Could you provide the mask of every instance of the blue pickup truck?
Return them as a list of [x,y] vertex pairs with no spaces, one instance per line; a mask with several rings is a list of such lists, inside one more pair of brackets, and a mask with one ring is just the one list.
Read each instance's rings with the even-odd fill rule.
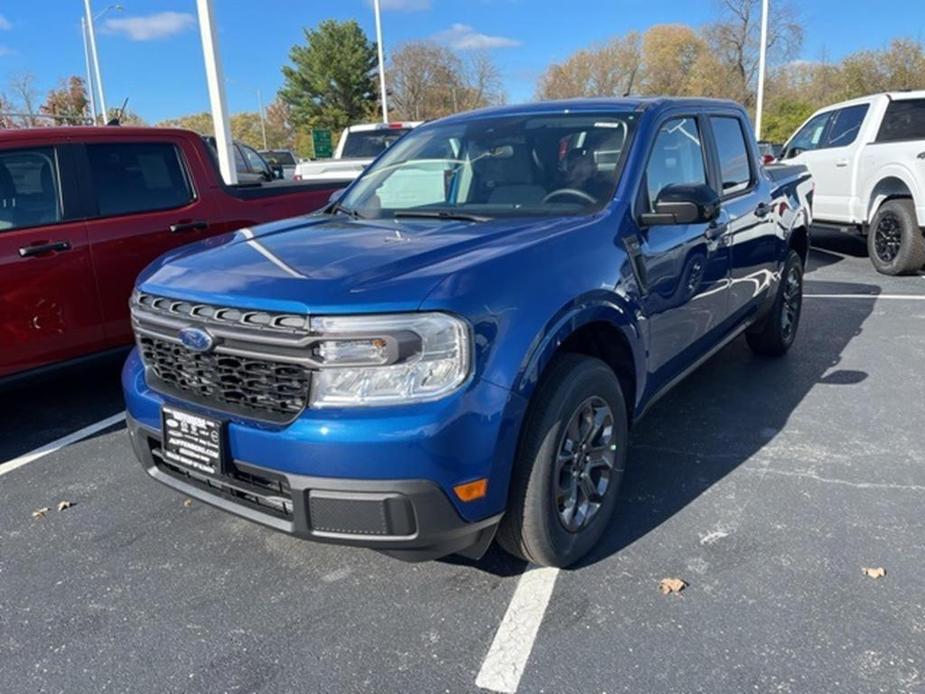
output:
[[130,304],[137,345],[124,367],[123,380],[133,449],[150,476],[184,494],[281,531],[311,540],[374,548],[406,560],[422,560],[455,553],[478,558],[495,538],[512,554],[542,565],[570,566],[590,550],[611,522],[627,457],[629,429],[660,396],[719,349],[742,334],[758,355],[781,356],[793,344],[800,317],[813,183],[802,167],[762,168],[747,114],[734,103],[714,99],[630,99],[556,101],[466,113],[423,125],[390,147],[364,174],[320,212],[208,239],[164,256],[141,274]]

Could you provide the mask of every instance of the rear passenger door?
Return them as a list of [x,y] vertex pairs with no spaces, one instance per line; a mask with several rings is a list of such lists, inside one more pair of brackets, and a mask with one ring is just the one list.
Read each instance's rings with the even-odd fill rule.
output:
[[[717,222],[658,226],[639,229],[640,253],[644,288],[642,301],[648,318],[650,379],[653,391],[659,390],[701,357],[716,341],[715,333],[729,313],[727,285],[730,264],[727,252],[718,238],[724,229],[722,216]],[[655,211],[655,202],[663,189],[674,184],[710,184],[702,119],[691,116],[673,116],[661,123],[648,157],[645,171],[636,201],[636,215]]]
[[22,140],[0,150],[0,377],[75,358],[104,348],[100,309],[92,268],[86,227],[82,217],[68,145],[49,145],[48,141]]
[[730,315],[738,319],[742,313],[757,309],[757,299],[765,294],[770,286],[773,273],[777,271],[782,252],[783,237],[776,232],[771,207],[771,185],[763,175],[759,177],[754,145],[750,144],[750,131],[738,113],[731,112],[727,114],[713,114],[708,118],[713,142],[715,177],[720,183],[722,205],[727,223],[727,232],[720,240],[729,250],[731,265],[729,300]]
[[130,343],[132,339],[128,310],[128,302],[136,277],[144,267],[166,251],[205,238],[216,213],[214,202],[196,189],[184,151],[182,140],[159,136],[150,138],[139,137],[120,141],[107,140],[86,143],[84,164],[89,184],[87,193],[94,207],[88,226],[90,246],[100,292],[104,331],[108,343],[115,346]]

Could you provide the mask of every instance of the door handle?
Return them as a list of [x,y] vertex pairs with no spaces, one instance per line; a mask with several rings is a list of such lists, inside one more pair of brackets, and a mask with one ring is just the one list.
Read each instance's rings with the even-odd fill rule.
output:
[[722,236],[726,231],[728,227],[727,223],[723,222],[712,222],[707,228],[704,233],[704,237],[709,240],[715,240]]
[[183,222],[172,224],[169,228],[170,233],[181,233],[191,231],[197,231],[204,230],[208,227],[208,223],[203,220],[195,220],[197,221]]
[[63,240],[62,241],[48,242],[22,247],[19,250],[19,255],[23,258],[35,256],[51,252],[61,252],[70,250],[71,246],[70,242]]
[[761,218],[765,218],[770,214],[772,209],[770,205],[763,202],[759,204],[754,213],[756,217]]
[[847,167],[849,162],[848,159],[841,159],[836,161],[835,166],[841,168]]

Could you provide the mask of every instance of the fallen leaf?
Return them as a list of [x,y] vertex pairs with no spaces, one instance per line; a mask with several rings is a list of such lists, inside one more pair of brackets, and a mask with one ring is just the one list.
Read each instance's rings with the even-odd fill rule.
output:
[[688,587],[688,583],[682,579],[676,578],[663,578],[659,584],[659,590],[664,594],[679,593]]
[[185,501],[184,499],[183,505],[187,508],[188,508],[192,507],[193,503],[194,502],[190,499],[186,499]]
[[877,579],[885,577],[886,573],[884,567],[870,568],[864,567],[866,568],[862,568],[863,573],[870,578]]
[[73,502],[66,500],[61,500],[57,506],[57,510],[60,512],[67,509],[72,507],[74,505]]
[[49,507],[43,507],[32,512],[32,517],[37,519],[40,518],[44,518],[49,510]]

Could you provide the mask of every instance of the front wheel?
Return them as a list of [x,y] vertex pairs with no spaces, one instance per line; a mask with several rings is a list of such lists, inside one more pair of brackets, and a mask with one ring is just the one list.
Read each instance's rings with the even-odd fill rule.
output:
[[873,265],[878,272],[889,275],[901,275],[915,273],[925,265],[925,237],[919,227],[913,202],[909,199],[893,199],[880,206],[868,232],[867,242],[869,255]]
[[762,322],[748,331],[746,337],[748,344],[755,353],[765,356],[782,356],[789,350],[795,340],[802,312],[803,288],[803,266],[801,258],[797,252],[791,249],[788,254],[775,301],[769,314]]
[[595,358],[574,354],[565,354],[557,358],[533,396],[512,476],[509,507],[499,530],[498,541],[509,553],[539,565],[565,567],[577,561],[595,545],[612,517],[626,459],[628,426],[626,406],[620,384],[613,371],[603,362]]

